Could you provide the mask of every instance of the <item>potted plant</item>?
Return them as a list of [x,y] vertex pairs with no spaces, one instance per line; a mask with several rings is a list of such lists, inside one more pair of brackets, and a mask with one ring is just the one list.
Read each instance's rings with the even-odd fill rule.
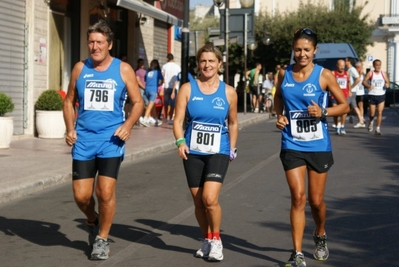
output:
[[13,133],[13,117],[6,117],[5,114],[13,111],[14,109],[14,105],[12,101],[12,98],[3,93],[0,93],[0,149],[2,149],[9,148]]
[[48,89],[50,90],[43,91],[39,97],[35,105],[36,109],[36,127],[38,134],[38,138],[63,138],[65,134],[66,128],[64,122],[62,109],[63,105],[63,100],[61,96],[57,90]]

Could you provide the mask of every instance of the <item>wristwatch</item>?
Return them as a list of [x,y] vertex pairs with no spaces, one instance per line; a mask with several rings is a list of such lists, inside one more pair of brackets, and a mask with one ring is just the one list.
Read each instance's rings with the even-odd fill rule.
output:
[[321,113],[322,116],[320,117],[325,118],[328,116],[328,112],[327,109],[323,108],[322,108]]

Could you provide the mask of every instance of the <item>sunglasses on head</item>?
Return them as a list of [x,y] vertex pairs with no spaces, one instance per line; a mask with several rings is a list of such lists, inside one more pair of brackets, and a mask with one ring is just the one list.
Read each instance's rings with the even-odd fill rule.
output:
[[297,29],[294,34],[294,35],[303,34],[303,33],[310,36],[313,35],[315,35],[315,32],[312,30],[308,28],[299,28],[301,29]]

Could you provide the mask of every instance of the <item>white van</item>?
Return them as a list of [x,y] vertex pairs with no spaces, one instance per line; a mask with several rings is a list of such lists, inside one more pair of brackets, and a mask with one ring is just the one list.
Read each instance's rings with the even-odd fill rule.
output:
[[[314,58],[314,62],[328,69],[332,70],[336,70],[336,64],[339,59],[344,59],[348,57],[351,57],[355,59],[355,62],[359,60],[358,56],[352,45],[348,43],[318,43],[318,49]],[[295,63],[293,59],[293,53],[292,51],[290,64]]]

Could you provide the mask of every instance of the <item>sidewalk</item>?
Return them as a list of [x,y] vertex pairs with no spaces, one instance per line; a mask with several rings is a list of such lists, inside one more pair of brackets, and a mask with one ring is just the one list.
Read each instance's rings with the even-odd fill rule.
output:
[[[32,193],[63,183],[71,181],[71,169],[72,161],[70,153],[70,147],[66,145],[64,139],[42,139],[33,137],[19,136],[14,136],[9,149],[0,150],[0,164],[1,168],[0,181],[0,204],[7,202]],[[170,150],[175,149],[175,140],[172,131],[172,126],[165,123],[159,127],[149,127],[135,126],[132,130],[131,137],[126,144],[126,149],[124,163],[145,158]],[[267,113],[256,114],[247,112],[246,114],[238,112],[239,128],[249,124],[255,123],[270,118]]]

